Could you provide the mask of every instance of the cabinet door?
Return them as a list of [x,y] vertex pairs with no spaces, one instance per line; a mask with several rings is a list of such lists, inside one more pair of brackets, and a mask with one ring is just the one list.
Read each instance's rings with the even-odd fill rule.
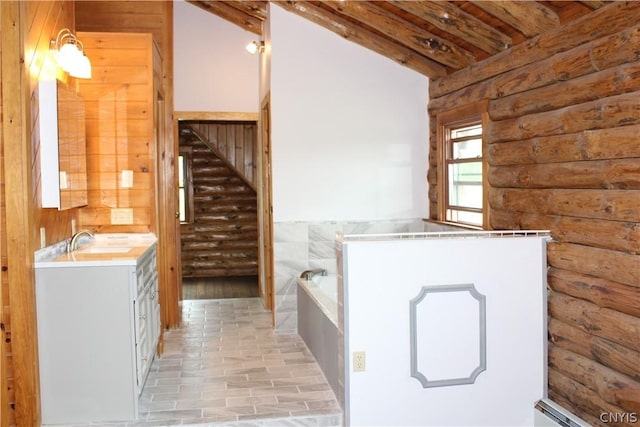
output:
[[138,392],[141,393],[151,360],[149,358],[149,349],[150,345],[149,338],[148,322],[149,316],[149,288],[143,288],[142,293],[138,295],[134,303],[135,324],[136,336],[136,367]]
[[149,313],[149,327],[151,340],[151,352],[154,353],[157,351],[157,345],[159,340],[161,329],[160,307],[159,302],[159,290],[157,273],[154,273],[150,288],[151,289]]

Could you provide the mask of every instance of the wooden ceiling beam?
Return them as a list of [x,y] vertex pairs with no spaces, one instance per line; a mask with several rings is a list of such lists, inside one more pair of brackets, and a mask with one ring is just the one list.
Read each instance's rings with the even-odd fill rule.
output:
[[539,3],[534,1],[524,1],[506,0],[498,1],[470,0],[473,4],[488,13],[510,25],[528,37],[533,37],[551,29],[558,27],[560,24],[559,16],[550,9]]
[[267,7],[268,1],[245,1],[242,0],[238,1],[234,1],[226,2],[228,5],[237,9],[248,15],[258,19],[263,22],[267,19]]
[[464,68],[475,62],[474,56],[469,52],[452,43],[376,6],[375,2],[361,1],[355,1],[343,2],[327,0],[322,0],[322,4],[340,14],[347,16],[375,29],[395,41],[402,44],[428,58],[457,70]]
[[234,7],[228,5],[227,2],[219,1],[187,0],[187,2],[199,7],[204,10],[214,14],[234,24],[239,26],[248,31],[258,35],[262,35],[262,20],[246,13]]
[[418,1],[402,1],[394,0],[390,2],[400,8],[426,21],[432,25],[442,30],[458,37],[488,53],[493,54],[500,52],[509,48],[512,44],[511,38],[474,17],[453,4],[446,2]]
[[328,14],[326,10],[307,1],[274,1],[273,3],[287,10],[305,18],[351,41],[391,59],[419,73],[435,79],[447,75],[445,67],[431,60],[404,46],[376,33],[367,30],[340,16]]

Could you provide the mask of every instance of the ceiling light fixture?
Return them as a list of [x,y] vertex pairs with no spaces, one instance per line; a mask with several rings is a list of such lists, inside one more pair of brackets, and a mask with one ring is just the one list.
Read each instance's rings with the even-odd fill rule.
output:
[[50,40],[50,49],[54,56],[59,67],[73,77],[87,79],[91,79],[91,64],[84,51],[83,45],[79,39],[68,29],[64,27],[58,34],[55,40]]
[[252,41],[251,43],[247,44],[245,48],[249,53],[254,54],[258,52],[260,52],[260,53],[264,51],[264,41]]

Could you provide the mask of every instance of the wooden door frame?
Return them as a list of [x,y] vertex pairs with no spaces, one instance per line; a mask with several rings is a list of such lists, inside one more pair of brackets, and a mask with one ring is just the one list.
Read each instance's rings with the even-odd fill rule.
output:
[[[179,146],[179,121],[214,121],[245,122],[249,121],[258,123],[258,129],[261,129],[260,113],[251,112],[213,112],[191,111],[175,111],[173,115],[173,120],[175,149],[178,150]],[[271,298],[266,297],[270,294],[266,292],[262,295],[264,275],[264,263],[262,251],[258,250],[259,280],[259,291],[261,295],[265,299],[264,303],[266,308],[270,309],[275,313],[273,302],[273,292],[271,292]],[[258,244],[263,243],[264,227],[260,220],[260,202],[262,195],[262,187],[258,185]],[[257,169],[261,171],[262,156],[257,157],[258,162]],[[260,130],[258,133],[258,141],[260,141]],[[268,239],[270,245],[273,239]],[[259,142],[257,148],[261,146]],[[270,288],[273,289],[273,283]]]
[[264,306],[272,311],[272,324],[275,328],[276,307],[275,300],[275,291],[273,241],[273,212],[271,154],[271,128],[270,93],[267,93],[261,101],[259,129],[260,163],[260,183],[259,188],[260,192],[259,199],[260,203],[259,222],[259,238],[261,244],[259,262],[261,284],[259,288],[264,289]]

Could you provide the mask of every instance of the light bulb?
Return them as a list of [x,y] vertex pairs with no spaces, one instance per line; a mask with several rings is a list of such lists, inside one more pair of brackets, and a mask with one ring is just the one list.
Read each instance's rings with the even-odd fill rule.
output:
[[80,58],[76,62],[74,68],[68,73],[72,76],[77,78],[90,79],[92,75],[92,70],[90,62],[86,55],[81,54]]
[[57,57],[58,64],[64,71],[68,72],[72,69],[80,54],[75,44],[76,43],[65,43],[59,50]]
[[258,44],[256,41],[252,41],[252,42],[246,45],[246,50],[251,54],[255,54],[258,50]]

